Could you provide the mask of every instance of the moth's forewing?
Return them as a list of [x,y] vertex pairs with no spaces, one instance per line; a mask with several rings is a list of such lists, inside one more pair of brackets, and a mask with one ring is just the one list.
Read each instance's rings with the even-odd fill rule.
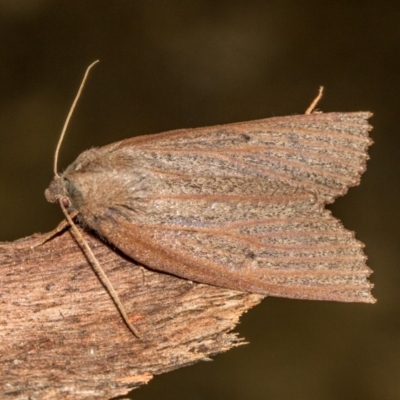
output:
[[[120,173],[110,176],[119,195],[104,194],[108,202],[96,203],[94,181],[86,184],[92,189],[86,195],[96,211],[81,211],[83,220],[126,254],[147,266],[192,280],[224,287],[276,296],[310,299],[373,302],[367,278],[371,271],[366,265],[361,243],[322,207],[358,183],[367,159],[369,113],[331,113],[283,117],[197,129],[181,130],[130,139],[103,148],[105,165],[121,165]],[[130,173],[141,188],[135,193],[135,183],[130,185]]]
[[229,176],[250,176],[288,182],[292,185],[306,189],[314,193],[320,199],[326,202],[331,202],[337,197],[346,193],[348,188],[359,184],[360,176],[364,171],[368,157],[367,152],[368,147],[372,142],[367,133],[373,128],[366,122],[372,114],[368,112],[357,112],[353,113],[322,113],[273,118],[194,129],[183,129],[157,134],[132,138],[120,142],[116,148],[132,148],[145,153],[152,168],[164,173],[173,173],[193,176],[200,175]]

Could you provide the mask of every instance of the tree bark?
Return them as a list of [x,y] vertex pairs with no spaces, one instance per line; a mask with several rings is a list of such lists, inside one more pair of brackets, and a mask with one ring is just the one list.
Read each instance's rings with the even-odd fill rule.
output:
[[116,289],[132,322],[141,333],[141,339],[134,337],[123,322],[112,301],[89,265],[80,248],[67,230],[45,243],[32,248],[43,240],[44,235],[36,235],[11,243],[0,244],[0,280],[1,284],[0,341],[1,372],[0,377],[2,397],[21,399],[66,399],[107,398],[125,394],[150,380],[156,375],[189,365],[244,343],[236,334],[230,332],[238,322],[240,315],[261,301],[262,296],[199,284],[143,268],[90,234],[83,234]]

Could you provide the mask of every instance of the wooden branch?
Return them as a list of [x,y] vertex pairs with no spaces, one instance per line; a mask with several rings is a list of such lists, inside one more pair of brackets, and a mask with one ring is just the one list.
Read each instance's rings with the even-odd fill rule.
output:
[[148,382],[154,375],[189,365],[244,343],[236,334],[230,332],[238,322],[240,315],[259,302],[263,296],[222,289],[191,282],[140,267],[96,238],[86,233],[84,235],[117,291],[132,321],[143,337],[139,340],[134,337],[124,324],[109,296],[89,266],[84,255],[67,230],[45,244],[31,248],[42,240],[42,235],[36,235],[11,243],[0,244],[1,311],[0,315],[1,397],[24,399],[68,399],[105,398],[125,394],[130,390]]

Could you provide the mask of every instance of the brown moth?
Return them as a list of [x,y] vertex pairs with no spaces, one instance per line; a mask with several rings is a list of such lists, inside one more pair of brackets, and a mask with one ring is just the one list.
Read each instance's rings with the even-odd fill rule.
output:
[[78,214],[81,222],[136,261],[148,267],[194,281],[231,289],[287,298],[375,303],[370,291],[372,286],[367,279],[372,271],[367,267],[362,243],[323,207],[348,191],[349,187],[358,185],[368,158],[367,149],[370,144],[368,119],[372,114],[368,112],[332,112],[277,117],[194,129],[183,129],[157,134],[136,137],[83,152],[61,175],[54,178],[46,192],[47,201],[63,203],[69,213]]

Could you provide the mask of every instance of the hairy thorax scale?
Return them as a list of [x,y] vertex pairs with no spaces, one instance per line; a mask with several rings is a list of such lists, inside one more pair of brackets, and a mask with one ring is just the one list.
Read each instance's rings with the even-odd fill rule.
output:
[[137,214],[145,212],[146,197],[151,196],[155,186],[155,174],[147,168],[141,166],[140,154],[124,149],[113,150],[109,151],[109,148],[95,148],[82,153],[60,176],[53,179],[45,194],[48,201],[55,202],[62,198],[68,198],[69,202],[67,208],[69,212],[78,211],[82,223],[95,230],[99,219],[117,216],[130,220]]

